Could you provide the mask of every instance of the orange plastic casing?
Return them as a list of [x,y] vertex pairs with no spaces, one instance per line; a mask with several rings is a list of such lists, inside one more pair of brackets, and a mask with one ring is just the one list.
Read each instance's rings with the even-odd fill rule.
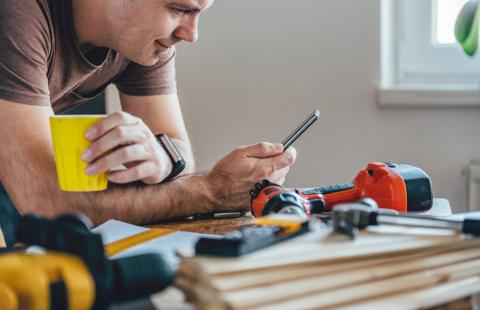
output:
[[390,168],[384,163],[374,162],[369,164],[364,170],[361,170],[353,180],[354,187],[350,189],[324,194],[325,204],[327,208],[331,208],[336,204],[356,201],[361,198],[368,197],[374,199],[380,208],[393,209],[403,213],[407,212],[407,193],[406,186],[402,178],[394,169]]
[[[263,216],[264,210],[265,207],[270,200],[275,197],[282,193],[291,193],[298,196],[299,201],[301,206],[304,210],[307,215],[310,215],[311,211],[311,204],[309,200],[303,195],[301,193],[297,193],[294,189],[288,189],[276,184],[270,184],[263,188],[256,196],[251,202],[252,213],[257,217]],[[324,196],[320,194],[314,194],[307,197],[313,200]]]

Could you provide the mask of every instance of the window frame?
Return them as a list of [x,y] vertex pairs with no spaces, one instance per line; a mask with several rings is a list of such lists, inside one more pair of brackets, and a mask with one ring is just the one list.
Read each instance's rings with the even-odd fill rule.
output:
[[[380,105],[387,106],[480,106],[480,55],[472,58],[465,55],[457,45],[436,45],[432,37],[433,21],[433,4],[435,0],[383,0],[380,2],[381,8],[380,34],[381,48],[381,79],[379,84],[378,101]],[[404,23],[406,15],[409,23]]]

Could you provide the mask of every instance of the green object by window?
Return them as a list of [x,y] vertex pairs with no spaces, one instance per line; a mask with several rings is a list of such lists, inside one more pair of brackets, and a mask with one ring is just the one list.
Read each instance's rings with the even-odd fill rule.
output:
[[467,55],[472,56],[475,54],[478,47],[479,36],[479,32],[480,10],[479,0],[471,0],[466,3],[460,12],[457,18],[455,25],[455,35],[456,39],[459,43],[464,51]]

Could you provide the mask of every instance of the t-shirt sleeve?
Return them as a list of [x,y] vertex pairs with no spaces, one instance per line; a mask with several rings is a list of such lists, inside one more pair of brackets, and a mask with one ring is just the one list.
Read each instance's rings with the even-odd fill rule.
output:
[[47,22],[45,8],[41,8],[37,1],[0,0],[0,99],[21,103],[36,105],[50,105],[50,99],[48,83],[48,59],[51,47],[51,40],[50,29]]
[[131,62],[115,82],[116,85],[120,92],[134,96],[141,96],[164,95],[176,93],[175,64],[175,56],[176,52],[174,48],[173,48],[153,66],[144,66]]

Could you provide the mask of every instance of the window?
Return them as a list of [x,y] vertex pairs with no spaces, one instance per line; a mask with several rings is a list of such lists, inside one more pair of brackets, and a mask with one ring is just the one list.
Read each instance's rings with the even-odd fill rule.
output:
[[433,34],[434,44],[439,45],[451,45],[456,44],[454,33],[455,20],[462,7],[469,1],[467,0],[434,0],[433,23]]
[[381,6],[382,76],[379,98],[381,104],[440,105],[480,105],[480,59],[478,55],[472,58],[464,54],[454,37],[454,26],[457,15],[467,0],[382,0]]

